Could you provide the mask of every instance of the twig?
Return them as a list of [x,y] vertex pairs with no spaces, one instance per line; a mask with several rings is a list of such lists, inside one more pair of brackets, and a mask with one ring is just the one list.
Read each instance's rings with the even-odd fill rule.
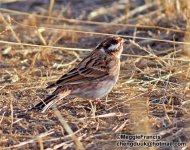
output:
[[76,149],[79,150],[84,150],[84,149],[83,145],[80,141],[76,136],[68,124],[64,119],[59,111],[55,105],[52,106],[52,107],[54,111],[55,114],[63,126],[66,131],[71,137],[73,141],[76,145]]
[[[149,3],[145,5],[139,6],[141,7],[136,7],[136,8],[128,12],[127,18],[128,18],[134,16],[134,15],[143,11],[152,7],[156,6],[158,4],[155,2],[151,2],[153,3]],[[123,21],[125,18],[126,20],[126,16],[124,15],[119,18],[117,18],[112,21],[113,23],[117,23]]]
[[[10,16],[8,16],[9,20],[9,24],[1,13],[0,12],[1,19],[2,19],[4,23],[8,30],[9,29],[10,30],[14,38],[15,38],[18,43],[22,43],[21,42],[21,41],[13,29],[10,22],[11,22]],[[23,50],[24,48],[22,44],[21,44],[20,45]]]
[[52,16],[52,12],[55,1],[54,0],[50,0],[49,8],[48,11],[48,15],[49,17]]
[[[19,45],[21,44],[26,46],[39,47],[49,48],[56,49],[64,50],[77,51],[91,51],[90,49],[74,48],[63,47],[53,46],[48,46],[33,44],[23,43],[19,43],[7,41],[0,40],[0,43],[9,44],[15,45]],[[122,54],[122,56],[131,57],[141,58],[150,59],[155,59],[155,57],[149,56],[136,55],[130,54]],[[184,59],[174,58],[176,59],[172,58],[168,58],[162,57],[161,59],[165,60],[169,60],[178,61],[190,62],[190,60],[188,59]],[[190,43],[186,43],[189,44],[190,44]]]
[[20,143],[12,146],[6,147],[3,149],[8,149],[21,147],[30,143],[32,143],[36,141],[40,138],[41,138],[45,137],[54,133],[54,131],[53,130],[49,130],[49,131],[42,133],[37,136],[35,136],[35,137],[31,139]]
[[[107,36],[119,36],[125,38],[134,38],[134,36],[121,35],[115,34],[106,33],[98,32],[94,32],[86,31],[76,30],[61,28],[45,27],[46,26],[41,27],[43,26],[38,26],[38,28],[45,28],[51,30],[61,30],[67,32],[72,32],[86,34],[102,35]],[[190,42],[186,42],[174,41],[170,40],[158,39],[154,38],[140,37],[136,36],[135,39],[140,39],[154,41],[160,42],[171,43],[179,44],[190,45]],[[36,28],[36,26],[28,25],[20,23],[16,21],[12,18],[12,20],[16,23],[22,25],[20,26],[25,26],[29,28]]]
[[[185,33],[188,31],[183,31],[186,29],[180,28],[183,30],[175,29],[168,28],[156,26],[140,25],[124,24],[113,23],[101,22],[91,21],[75,19],[70,19],[61,17],[61,18],[45,16],[41,15],[34,14],[32,15],[39,18],[43,18],[47,19],[49,18],[54,20],[63,21],[74,23],[80,23],[96,25],[111,26],[116,26],[129,27],[146,28],[153,28],[163,30],[171,31],[176,32]],[[2,8],[0,8],[1,11],[8,12],[13,14],[26,15],[31,15],[31,13],[24,12],[13,10]]]

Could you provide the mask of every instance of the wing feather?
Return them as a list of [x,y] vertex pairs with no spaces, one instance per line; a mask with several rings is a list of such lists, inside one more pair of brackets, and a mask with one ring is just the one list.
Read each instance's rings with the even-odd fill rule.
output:
[[73,84],[78,84],[83,82],[86,81],[96,82],[102,79],[106,76],[109,75],[107,63],[106,65],[106,59],[105,55],[103,58],[102,56],[98,58],[96,57],[98,56],[91,55],[87,57],[81,62],[80,62],[78,66],[70,71],[68,73],[64,75],[58,80],[54,83],[48,86],[47,88],[49,88],[57,86]]

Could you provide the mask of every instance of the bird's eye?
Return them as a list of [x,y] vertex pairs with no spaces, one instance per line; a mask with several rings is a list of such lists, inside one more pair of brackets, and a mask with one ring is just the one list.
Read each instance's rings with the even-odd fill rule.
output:
[[106,44],[104,47],[105,50],[108,50],[111,45],[112,44]]
[[119,45],[120,41],[117,39],[110,38],[112,39],[107,39],[100,44],[95,48],[99,49],[103,49],[106,53],[107,52],[117,51],[119,49],[120,43]]
[[113,51],[117,50],[119,45],[117,44],[119,43],[113,43],[115,42],[107,44],[106,44],[104,48],[106,51]]
[[112,44],[118,44],[118,41],[114,39],[114,40],[111,41]]
[[117,40],[116,40],[112,39],[114,40],[109,41],[104,44],[104,48],[107,50],[113,50],[114,49],[114,45],[117,45],[118,44]]

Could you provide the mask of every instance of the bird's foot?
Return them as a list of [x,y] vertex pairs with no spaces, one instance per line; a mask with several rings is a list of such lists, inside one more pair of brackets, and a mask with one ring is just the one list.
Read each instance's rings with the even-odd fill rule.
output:
[[106,105],[106,103],[104,103],[99,99],[97,99],[93,101],[93,104],[97,107],[95,108],[101,109],[105,109]]

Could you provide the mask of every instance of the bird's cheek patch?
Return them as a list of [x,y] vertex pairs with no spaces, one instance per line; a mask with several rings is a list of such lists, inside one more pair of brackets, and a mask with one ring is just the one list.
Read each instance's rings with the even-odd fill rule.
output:
[[108,48],[108,50],[112,51],[118,48],[118,44],[111,44]]

